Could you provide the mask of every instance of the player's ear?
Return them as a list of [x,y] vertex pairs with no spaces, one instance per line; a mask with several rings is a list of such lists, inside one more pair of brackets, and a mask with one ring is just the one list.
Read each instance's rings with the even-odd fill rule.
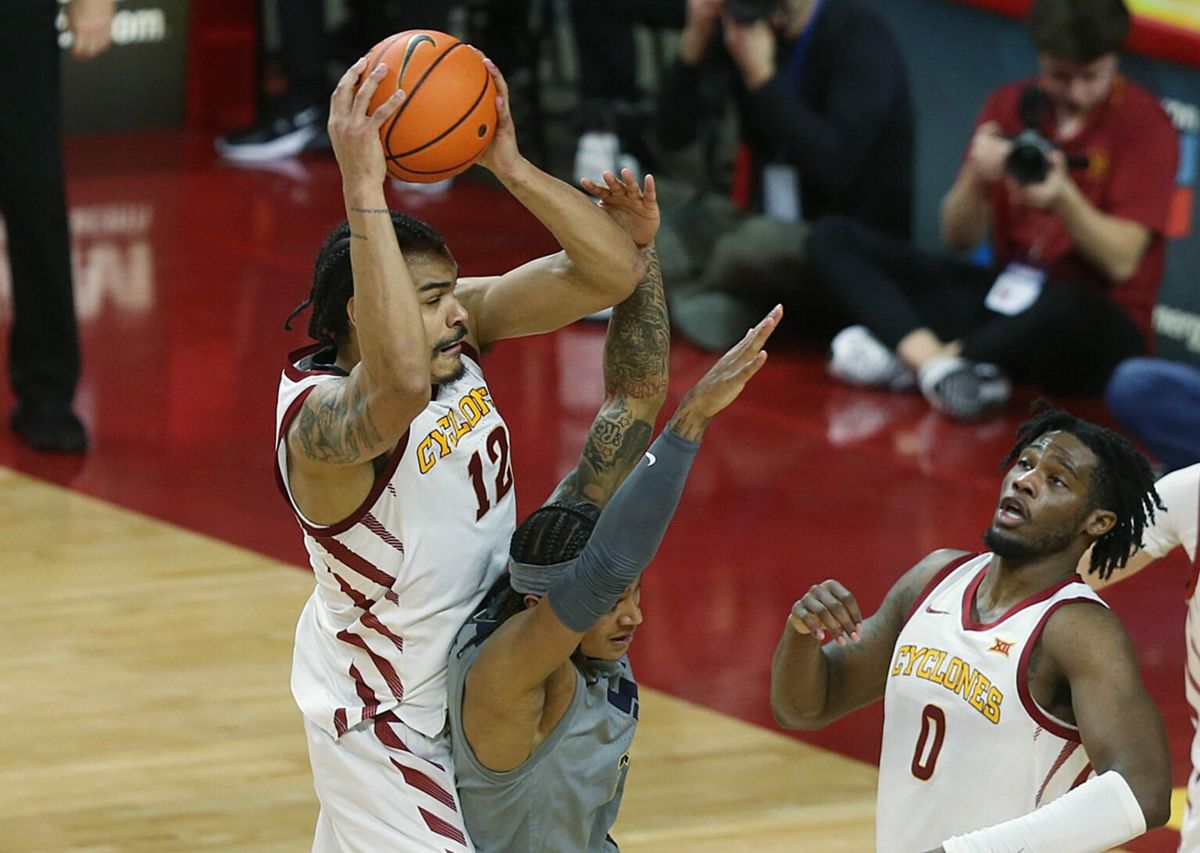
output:
[[523,599],[524,604],[527,609],[534,607],[540,600],[540,596],[530,594],[526,594]]
[[1097,509],[1090,513],[1085,523],[1085,532],[1090,536],[1097,539],[1109,532],[1116,524],[1117,518],[1115,513],[1109,510]]
[[350,325],[352,327],[356,326],[355,313],[355,300],[352,295],[348,300],[346,305],[346,309]]

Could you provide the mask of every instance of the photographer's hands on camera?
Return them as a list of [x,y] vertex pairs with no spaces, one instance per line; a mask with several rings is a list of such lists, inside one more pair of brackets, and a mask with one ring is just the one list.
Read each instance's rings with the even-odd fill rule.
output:
[[1046,175],[1041,181],[1026,183],[1019,180],[1010,173],[1009,161],[1015,148],[1015,141],[1003,135],[999,123],[989,120],[977,129],[970,146],[967,163],[977,181],[983,185],[990,185],[1000,180],[1005,180],[1010,196],[1014,203],[1043,209],[1053,208],[1062,196],[1068,179],[1066,157],[1060,150],[1054,149],[1045,153]]

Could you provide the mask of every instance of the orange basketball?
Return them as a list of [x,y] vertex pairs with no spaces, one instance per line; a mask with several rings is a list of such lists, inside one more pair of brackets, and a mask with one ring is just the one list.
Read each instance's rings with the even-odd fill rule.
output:
[[478,52],[452,35],[432,30],[406,30],[376,44],[368,55],[368,66],[361,79],[382,61],[388,68],[369,106],[372,112],[400,87],[408,98],[380,130],[390,176],[411,182],[430,183],[450,177],[467,170],[491,143],[497,123],[496,87]]

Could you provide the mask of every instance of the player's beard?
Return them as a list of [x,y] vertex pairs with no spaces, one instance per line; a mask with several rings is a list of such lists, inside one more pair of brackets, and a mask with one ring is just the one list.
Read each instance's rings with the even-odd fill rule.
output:
[[[432,376],[433,384],[444,385],[452,384],[462,378],[465,373],[466,367],[461,351],[456,355],[457,361],[455,366],[446,372]],[[447,339],[440,341],[433,349],[433,355],[435,363],[442,355],[442,350],[464,340],[468,334],[466,326],[459,326],[459,333]]]
[[983,541],[990,550],[1005,560],[1019,565],[1037,558],[1061,552],[1069,546],[1074,538],[1074,532],[1069,529],[1058,529],[1031,539],[1021,539],[994,526],[983,533]]

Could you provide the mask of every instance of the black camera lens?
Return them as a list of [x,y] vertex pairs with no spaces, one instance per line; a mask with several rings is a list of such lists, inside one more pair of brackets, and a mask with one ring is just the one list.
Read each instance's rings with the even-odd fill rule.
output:
[[1049,154],[1055,147],[1036,130],[1027,129],[1016,136],[1012,141],[1012,149],[1005,162],[1005,169],[1013,179],[1022,184],[1035,184],[1044,181],[1050,170]]

